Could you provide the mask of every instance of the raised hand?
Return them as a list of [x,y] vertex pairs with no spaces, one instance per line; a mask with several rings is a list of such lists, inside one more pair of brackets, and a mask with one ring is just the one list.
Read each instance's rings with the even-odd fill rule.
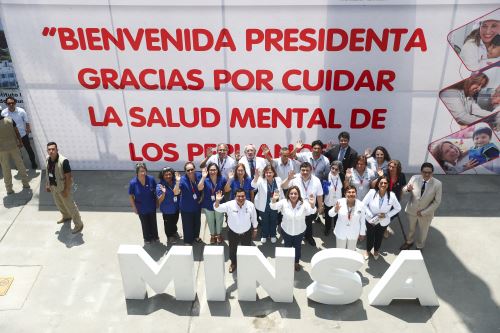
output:
[[260,175],[260,169],[259,168],[255,168],[255,178],[258,178]]
[[234,171],[232,170],[228,172],[228,179],[233,179],[234,177]]
[[409,192],[413,191],[413,187],[414,188],[412,183],[409,183],[406,188],[407,188],[408,193]]
[[181,178],[181,176],[179,172],[175,172],[175,178],[177,182],[179,182]]
[[313,194],[310,194],[308,198],[308,200],[312,207],[315,205],[316,198],[315,197]]
[[348,168],[346,171],[346,178],[350,179],[352,177],[353,173],[352,168]]
[[219,202],[223,199],[224,196],[222,191],[218,191],[216,194],[216,201]]
[[368,159],[370,157],[372,153],[372,149],[370,148],[366,148],[364,152],[364,157],[365,155]]
[[267,156],[270,152],[269,147],[268,149],[267,145],[263,145],[262,152],[264,156]]
[[290,171],[289,172],[287,178],[290,182],[293,178],[294,180],[295,174],[293,170],[292,170]]
[[303,144],[302,140],[298,140],[295,145],[295,149],[298,150],[302,149],[303,145]]
[[377,175],[380,177],[384,175],[384,173],[382,169],[380,167],[377,171]]
[[341,207],[339,201],[337,201],[335,205],[335,209],[334,207],[336,213],[338,213]]
[[278,201],[280,197],[279,191],[274,191],[273,196],[273,201]]
[[331,139],[326,145],[325,147],[325,151],[327,151],[331,149],[333,147],[334,143]]
[[161,191],[165,194],[166,193],[166,189],[164,185],[160,185],[160,187]]
[[208,176],[208,172],[206,168],[203,168],[202,171],[202,177],[205,178]]

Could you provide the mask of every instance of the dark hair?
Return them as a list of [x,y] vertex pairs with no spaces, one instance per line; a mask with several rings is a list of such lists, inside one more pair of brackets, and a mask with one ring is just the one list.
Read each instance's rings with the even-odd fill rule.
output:
[[424,168],[431,168],[432,171],[434,171],[434,167],[433,164],[432,164],[428,162],[424,162],[421,166],[420,170],[423,171]]
[[218,180],[221,176],[221,172],[219,166],[215,163],[211,162],[213,163],[208,164],[207,169],[207,173],[211,167],[215,166],[217,171],[217,178]]
[[300,188],[297,186],[295,185],[288,188],[286,196],[287,200],[290,200],[290,194],[291,190],[296,190],[298,193],[298,200],[301,202],[303,202],[303,200],[301,196]]
[[367,160],[366,156],[362,155],[358,155],[358,156],[355,161],[355,165],[361,161],[363,161],[366,166],[367,164]]
[[311,147],[313,147],[317,145],[320,145],[321,149],[323,148],[323,142],[320,140],[315,140],[311,143]]
[[491,46],[500,46],[500,35],[498,34],[491,40],[490,45]]
[[353,189],[357,194],[357,188],[355,186],[349,185],[347,186],[346,186],[344,190],[346,191],[343,193],[347,193],[347,191]]
[[50,141],[52,142],[48,142],[47,144],[47,148],[48,147],[52,145],[55,145],[57,149],[57,145],[56,142]]
[[146,163],[140,162],[135,165],[135,169],[136,175],[138,175],[140,168],[144,168],[147,172],[147,168],[145,164]]
[[174,177],[175,172],[173,168],[169,167],[165,167],[159,172],[159,176],[158,176],[160,181],[163,180],[164,176],[167,173],[171,173]]
[[15,99],[13,96],[8,96],[5,100],[5,102],[6,104],[9,99],[13,101],[15,102],[13,103],[17,103],[16,97]]
[[185,163],[184,166],[184,171],[186,171],[186,169],[187,165],[192,164],[194,168],[195,166],[193,161],[189,161]]
[[[440,94],[445,91],[449,89],[455,89],[464,91],[465,94],[468,98],[468,90],[467,88],[471,86],[473,84],[478,84],[482,86],[480,87],[483,87],[487,85],[489,81],[489,77],[485,74],[483,73],[479,73],[479,74],[471,76],[462,81],[459,82],[441,91]],[[484,85],[480,84],[484,81],[485,81]]]
[[348,132],[344,131],[340,133],[339,132],[338,139],[339,141],[342,138],[347,139],[349,142],[350,138],[350,134]]
[[273,177],[274,179],[277,175],[277,174],[273,166],[269,164],[265,166],[263,170],[262,176],[264,177],[265,172],[269,170],[271,170],[272,171],[274,175]]
[[464,43],[465,44],[468,40],[472,40],[478,47],[480,44],[480,33],[479,28],[472,30],[469,35],[465,38]]
[[234,171],[234,179],[238,179],[237,172],[238,168],[243,168],[244,172],[244,179],[248,178],[249,177],[246,171],[245,165],[242,163],[238,163],[235,168]]
[[[240,192],[245,193],[245,190],[243,188],[239,188],[235,190],[235,197],[237,193],[242,193]],[[246,197],[246,194],[245,195]]]
[[389,161],[391,160],[390,156],[388,152],[385,148],[386,147],[381,146],[377,146],[373,151],[371,155],[371,157],[376,158],[376,151],[378,150],[382,151],[384,155],[384,159],[385,161]]
[[300,169],[305,168],[313,169],[312,168],[312,167],[310,163],[308,162],[304,162],[300,164]]
[[[384,175],[380,176],[377,179],[374,187],[376,191],[376,193],[378,193],[380,189],[379,188],[379,184],[381,180],[386,180],[389,184],[389,178]],[[389,190],[388,191],[387,189],[386,194],[389,201]]]
[[472,138],[473,136],[473,140],[477,135],[481,134],[485,134],[488,135],[491,140],[492,134],[492,130],[488,127],[482,127],[477,129],[473,132]]

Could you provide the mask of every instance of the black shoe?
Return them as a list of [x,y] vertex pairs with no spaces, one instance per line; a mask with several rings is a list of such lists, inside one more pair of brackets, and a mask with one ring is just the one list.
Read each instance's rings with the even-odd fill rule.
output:
[[400,250],[406,250],[410,249],[413,245],[413,243],[408,244],[408,243],[405,242],[400,248]]
[[312,238],[308,238],[306,239],[308,243],[312,246],[316,246],[316,244],[315,240],[311,237]]

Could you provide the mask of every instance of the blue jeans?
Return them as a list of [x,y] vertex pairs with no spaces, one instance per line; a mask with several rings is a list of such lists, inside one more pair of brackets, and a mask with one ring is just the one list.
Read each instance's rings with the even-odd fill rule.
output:
[[278,212],[269,208],[264,211],[265,212],[259,211],[259,216],[261,220],[261,238],[276,237],[276,228],[277,224]]
[[201,210],[194,212],[181,212],[182,225],[184,237],[184,243],[192,244],[194,240],[199,237],[201,222]]
[[297,235],[292,236],[287,234],[286,232],[282,231],[282,236],[284,240],[284,243],[285,247],[294,247],[295,251],[295,263],[299,263],[299,260],[301,256],[301,245],[304,235],[304,233]]

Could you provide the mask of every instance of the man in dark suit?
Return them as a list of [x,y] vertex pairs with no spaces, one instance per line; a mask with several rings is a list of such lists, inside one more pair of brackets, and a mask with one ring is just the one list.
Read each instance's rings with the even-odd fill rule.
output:
[[334,145],[331,149],[323,154],[329,159],[330,163],[337,160],[342,161],[344,173],[348,168],[351,168],[355,166],[356,161],[358,154],[353,148],[349,146],[350,136],[349,132],[342,132],[338,135],[339,145]]

